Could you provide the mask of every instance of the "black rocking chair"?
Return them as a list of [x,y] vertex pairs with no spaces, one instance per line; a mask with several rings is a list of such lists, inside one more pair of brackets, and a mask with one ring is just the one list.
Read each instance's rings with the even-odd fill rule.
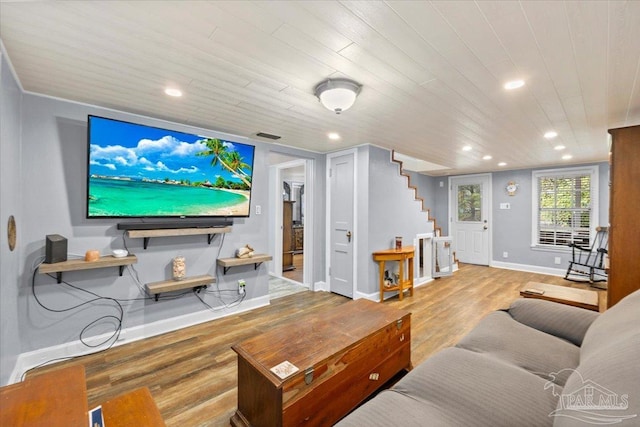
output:
[[605,270],[604,263],[605,256],[608,252],[607,248],[608,240],[608,227],[596,227],[597,232],[594,240],[590,248],[584,247],[574,243],[568,244],[572,249],[572,259],[566,272],[565,279],[570,281],[595,283],[598,282],[603,282],[607,280],[607,274]]

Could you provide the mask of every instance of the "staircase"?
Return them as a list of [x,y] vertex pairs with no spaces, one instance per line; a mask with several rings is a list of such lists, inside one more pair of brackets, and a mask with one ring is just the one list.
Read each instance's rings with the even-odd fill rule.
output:
[[[422,212],[426,213],[427,221],[433,223],[434,236],[438,237],[442,237],[442,229],[437,224],[435,218],[431,216],[431,209],[425,207],[424,203],[424,199],[418,196],[417,187],[411,184],[411,175],[405,172],[403,168],[403,162],[396,159],[395,154],[395,150],[392,150],[391,160],[399,165],[399,171],[400,175],[407,178],[407,182],[408,188],[413,190],[414,194],[414,199],[421,202]],[[455,251],[454,250],[453,255],[454,270],[457,270],[458,262]]]

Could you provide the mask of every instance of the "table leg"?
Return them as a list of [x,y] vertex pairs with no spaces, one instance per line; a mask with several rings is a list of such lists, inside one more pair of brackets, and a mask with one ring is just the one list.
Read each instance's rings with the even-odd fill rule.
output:
[[409,273],[409,279],[408,277],[410,288],[410,296],[413,296],[413,288],[414,282],[413,284],[414,272],[413,257],[409,257],[411,258],[408,258],[409,268],[408,267]]
[[402,301],[403,299],[403,284],[405,280],[404,275],[404,264],[405,260],[403,256],[399,262],[399,276],[398,283],[399,291],[398,289],[399,295],[399,300]]
[[382,303],[384,300],[384,278],[385,262],[386,261],[383,260],[379,261],[379,276],[380,296],[380,302]]

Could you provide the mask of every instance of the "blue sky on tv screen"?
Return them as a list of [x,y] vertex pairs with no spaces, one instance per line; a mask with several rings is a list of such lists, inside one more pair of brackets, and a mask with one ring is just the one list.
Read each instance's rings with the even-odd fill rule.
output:
[[[221,176],[225,181],[241,182],[235,175],[220,165],[211,166],[212,156],[197,156],[196,154],[207,150],[206,146],[200,142],[208,137],[96,117],[90,117],[89,175],[94,175],[140,179],[163,180],[167,178],[174,181],[187,180],[191,182],[208,181],[213,183]],[[228,152],[236,151],[249,166],[244,172],[252,176],[254,146],[222,140]]]

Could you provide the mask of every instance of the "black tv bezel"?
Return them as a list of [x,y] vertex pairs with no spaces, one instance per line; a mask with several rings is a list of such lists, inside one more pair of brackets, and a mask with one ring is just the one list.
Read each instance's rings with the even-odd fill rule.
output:
[[[203,220],[202,224],[206,226],[205,220],[217,220],[216,224],[222,220],[227,224],[232,218],[249,218],[251,213],[251,203],[253,195],[254,168],[256,145],[250,144],[218,138],[233,143],[253,147],[251,160],[252,170],[251,179],[252,187],[249,192],[249,203],[246,215],[172,215],[155,215],[149,216],[141,215],[137,216],[101,215],[89,215],[89,188],[90,172],[91,118],[95,118],[156,129],[163,131],[168,131],[200,136],[189,132],[122,120],[92,114],[88,114],[87,119],[86,168],[86,180],[85,185],[86,189],[85,200],[85,218],[89,220],[100,219],[142,219],[152,221],[156,220],[167,220],[176,221],[174,225],[179,225],[179,220],[192,220],[199,219]],[[166,221],[160,223],[166,224]]]

